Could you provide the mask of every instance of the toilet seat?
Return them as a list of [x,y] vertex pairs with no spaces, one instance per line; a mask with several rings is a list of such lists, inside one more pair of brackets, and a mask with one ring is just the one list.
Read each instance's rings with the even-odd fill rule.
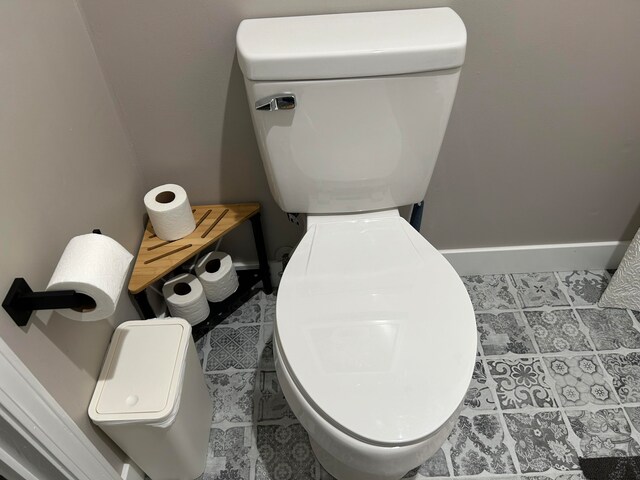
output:
[[373,445],[388,446],[408,445],[422,441],[438,430],[453,415],[465,396],[474,367],[477,341],[473,308],[460,278],[444,257],[403,219],[396,210],[366,214],[309,217],[309,228],[287,265],[278,293],[275,336],[281,360],[301,393],[314,410],[334,426],[354,438]]

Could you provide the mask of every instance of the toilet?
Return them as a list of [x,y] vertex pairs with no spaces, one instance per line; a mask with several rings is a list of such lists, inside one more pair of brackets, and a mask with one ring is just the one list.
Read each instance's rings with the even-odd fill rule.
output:
[[307,231],[292,255],[280,283],[276,307],[274,350],[277,376],[289,405],[309,436],[313,452],[324,468],[338,480],[398,480],[438,451],[454,427],[473,373],[476,353],[476,324],[471,303],[460,277],[442,255],[399,214],[399,207],[423,201],[445,132],[465,54],[467,32],[459,16],[449,7],[411,10],[244,20],[237,28],[237,59],[244,75],[254,128],[272,195],[284,212],[307,214]]

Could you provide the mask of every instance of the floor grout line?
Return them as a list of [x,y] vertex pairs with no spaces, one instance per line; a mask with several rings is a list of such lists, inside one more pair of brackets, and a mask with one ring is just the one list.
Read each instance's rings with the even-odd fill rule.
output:
[[508,286],[508,289],[512,294],[515,303],[518,308],[517,310],[521,310],[524,306],[521,297],[520,299],[520,294],[515,281],[511,274],[505,274],[505,278]]
[[[454,475],[454,471],[453,462],[451,456],[451,450],[452,446],[448,439],[447,439],[444,444],[441,448],[445,456],[445,461],[447,465],[447,468],[449,472],[449,477],[441,477],[444,478],[452,478]],[[456,428],[454,425],[454,429]]]
[[515,474],[521,474],[521,467],[519,459],[517,455],[516,444],[516,440],[511,434],[506,423],[503,411],[498,407],[497,415],[500,423],[503,430],[503,435],[504,443],[507,448],[512,459],[513,464],[515,469]]

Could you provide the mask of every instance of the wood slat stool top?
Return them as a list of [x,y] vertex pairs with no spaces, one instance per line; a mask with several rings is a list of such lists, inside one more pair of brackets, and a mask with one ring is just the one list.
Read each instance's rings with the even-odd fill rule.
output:
[[163,241],[156,236],[150,221],[147,223],[128,287],[130,293],[135,294],[140,292],[156,281],[182,264],[260,211],[260,203],[205,205],[192,206],[196,229],[186,237],[173,241]]

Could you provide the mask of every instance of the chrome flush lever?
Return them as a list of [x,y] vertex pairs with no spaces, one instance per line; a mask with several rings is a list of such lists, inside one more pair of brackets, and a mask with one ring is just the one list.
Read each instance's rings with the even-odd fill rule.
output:
[[267,111],[290,110],[294,109],[296,105],[296,100],[295,95],[288,93],[281,94],[278,94],[258,100],[255,104],[256,110]]

